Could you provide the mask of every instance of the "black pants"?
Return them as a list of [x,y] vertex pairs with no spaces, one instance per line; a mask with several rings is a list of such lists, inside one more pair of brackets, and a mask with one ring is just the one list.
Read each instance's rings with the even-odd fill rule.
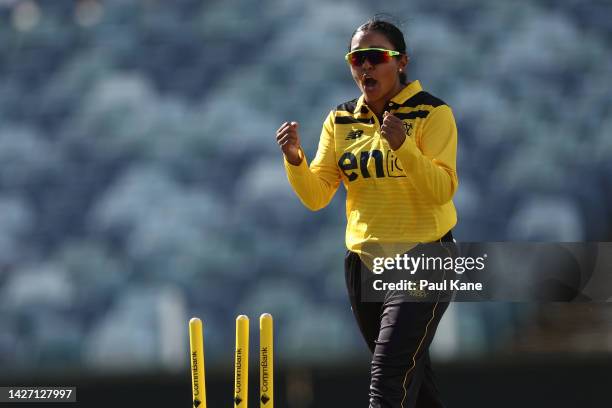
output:
[[[361,273],[364,266],[358,255],[348,250],[345,259],[345,276],[353,313],[357,321],[360,330],[372,354],[369,408],[433,408],[444,407],[439,395],[429,357],[429,348],[441,318],[450,303],[437,301],[407,302],[387,301],[395,296],[386,297],[384,302],[367,302],[361,300]],[[440,244],[441,255],[448,254],[448,241],[452,242],[452,235],[448,234],[441,240],[446,244]]]

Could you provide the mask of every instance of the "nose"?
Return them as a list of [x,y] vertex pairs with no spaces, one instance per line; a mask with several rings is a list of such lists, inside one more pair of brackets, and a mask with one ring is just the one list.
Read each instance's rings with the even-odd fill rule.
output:
[[367,59],[365,59],[362,65],[362,69],[365,71],[371,71],[373,68],[374,70],[374,65]]

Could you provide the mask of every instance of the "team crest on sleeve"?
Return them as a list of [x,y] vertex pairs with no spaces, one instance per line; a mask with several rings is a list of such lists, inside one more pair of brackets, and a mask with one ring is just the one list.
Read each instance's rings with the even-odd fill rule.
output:
[[409,137],[411,136],[412,129],[413,127],[412,123],[404,121],[403,120],[404,129],[405,127],[406,136]]

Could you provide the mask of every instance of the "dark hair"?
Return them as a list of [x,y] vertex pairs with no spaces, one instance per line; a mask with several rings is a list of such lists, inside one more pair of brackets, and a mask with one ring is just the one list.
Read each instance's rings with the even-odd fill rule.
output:
[[[401,53],[406,55],[406,45],[402,31],[394,24],[389,21],[384,17],[377,15],[360,26],[355,30],[351,36],[351,42],[356,33],[361,32],[377,32],[385,36],[395,49]],[[407,84],[407,77],[405,72],[401,72],[399,75],[401,84]],[[349,50],[350,51],[351,46],[349,41]]]

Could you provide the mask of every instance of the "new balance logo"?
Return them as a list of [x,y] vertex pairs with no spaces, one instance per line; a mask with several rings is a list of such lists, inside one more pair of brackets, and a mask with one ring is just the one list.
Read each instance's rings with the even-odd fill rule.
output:
[[345,139],[346,140],[353,140],[358,138],[362,136],[364,131],[362,130],[351,130],[347,135]]

